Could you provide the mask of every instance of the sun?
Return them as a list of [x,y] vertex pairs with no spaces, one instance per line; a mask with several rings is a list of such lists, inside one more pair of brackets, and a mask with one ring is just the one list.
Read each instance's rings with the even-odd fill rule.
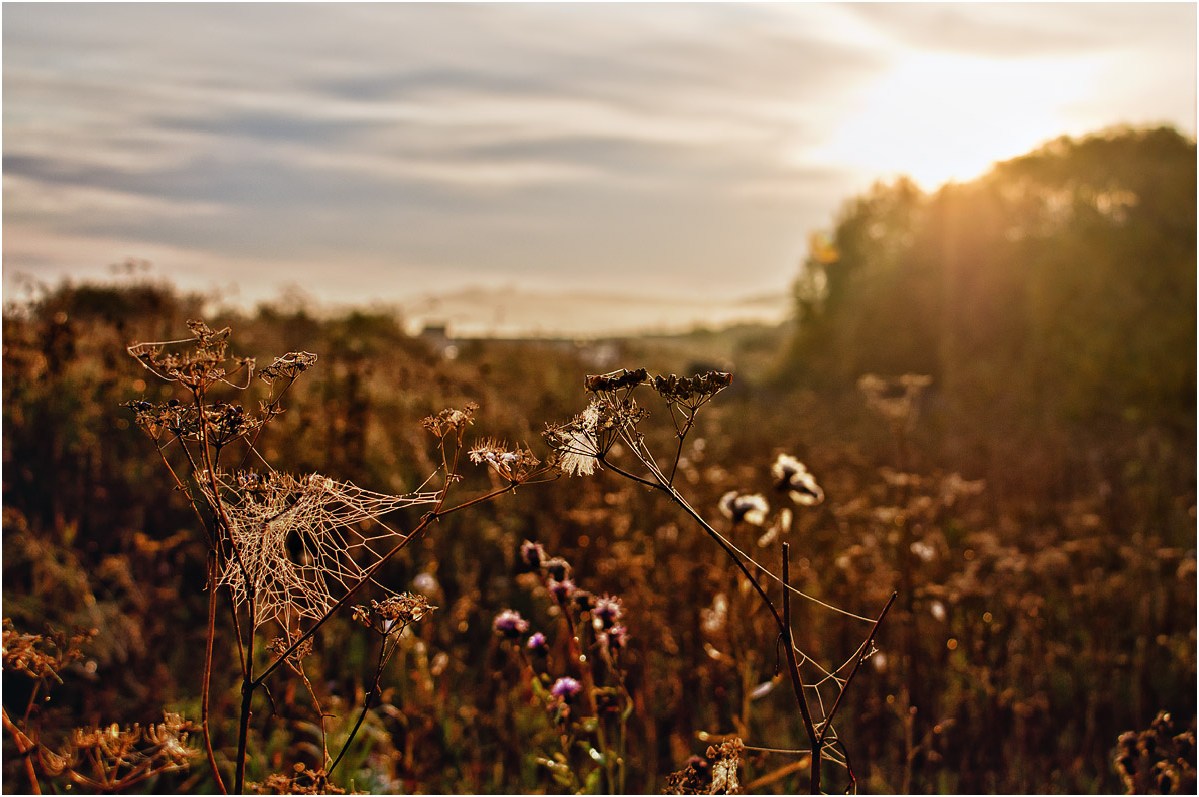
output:
[[1050,139],[1068,132],[1071,107],[1087,99],[1088,93],[1098,93],[1100,65],[1093,59],[1001,59],[942,53],[919,53],[906,56],[853,99],[850,113],[832,135],[830,145],[806,156],[845,166],[871,179],[908,175],[926,190],[932,190],[949,181],[965,181],[981,175],[995,162],[1023,154]]

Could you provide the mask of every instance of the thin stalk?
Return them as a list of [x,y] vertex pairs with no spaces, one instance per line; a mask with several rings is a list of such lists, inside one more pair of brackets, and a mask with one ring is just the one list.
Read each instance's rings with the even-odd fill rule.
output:
[[35,770],[32,763],[31,756],[37,745],[11,721],[6,709],[2,709],[2,719],[4,728],[12,735],[18,753],[24,760],[24,766],[26,774],[29,780],[31,793],[38,795],[42,794]]
[[[681,453],[686,437],[693,425],[695,417],[695,411],[693,410],[687,414],[687,419],[685,424],[681,430],[677,430],[677,423],[676,426],[678,442],[672,467],[668,483],[672,485],[674,480],[681,457]],[[673,408],[671,413],[673,421]]]
[[254,631],[251,627],[247,644],[247,665],[242,684],[242,699],[240,711],[235,781],[235,792],[239,794],[244,793],[246,755],[253,694],[259,684],[252,678],[252,669],[254,646]]
[[[729,543],[709,525],[705,519],[696,512],[654,466],[646,461],[658,482],[655,486],[666,493],[690,515],[721,548],[746,578],[757,593],[762,602],[771,613],[786,642],[789,673],[803,719],[805,729],[815,749],[817,736],[804,690],[804,686],[795,656],[789,620],[790,608],[790,595],[787,556],[789,545],[784,542],[784,565],[783,578],[784,612],[787,617],[781,616],[770,598]],[[819,793],[819,751],[814,749],[813,762],[813,793]]]
[[654,486],[662,490],[699,524],[704,531],[716,542],[746,578],[755,590],[765,606],[769,609],[778,627],[783,630],[783,619],[767,593],[729,543],[692,507],[685,500],[672,486],[663,483]]
[[[208,537],[212,548],[216,548],[216,540],[208,523],[203,516],[195,500],[189,495],[189,504],[193,509],[201,525]],[[176,489],[187,494],[187,489],[168,459],[162,447],[155,447],[159,454],[170,475],[176,484]],[[187,451],[185,445],[183,450]]]
[[228,794],[217,764],[211,738],[209,722],[210,699],[215,630],[215,617],[217,609],[216,566],[216,551],[210,551],[208,558],[209,565],[208,584],[209,593],[208,618],[206,637],[206,648],[202,680],[201,726],[204,738],[206,756],[220,793]]
[[278,406],[287,390],[295,383],[297,377],[293,375],[283,387],[277,395],[272,394],[264,409],[267,414],[264,417],[264,421],[255,431],[252,439],[246,441],[247,449],[239,465],[243,465],[248,458],[251,452],[256,450],[256,443],[262,432],[266,427],[271,417],[269,413],[274,407]]
[[240,671],[244,677],[248,669],[248,663],[243,642],[243,634],[241,628],[241,622],[237,610],[237,606],[230,589],[230,598],[228,605],[230,612],[237,642]]
[[[295,664],[293,669],[301,679],[307,690],[319,717],[322,748],[322,767],[330,761],[325,723],[327,717],[332,716],[325,712],[315,691],[301,664]],[[271,694],[268,688],[266,693],[269,699]],[[272,700],[272,713],[274,713],[274,705]]]
[[866,659],[880,626],[898,597],[898,592],[893,592],[877,618],[868,636],[859,648],[854,664],[844,682],[841,686],[831,708],[825,716],[819,739],[823,743],[830,731],[833,718],[841,704],[842,698],[848,689],[854,677]]
[[857,794],[857,779],[854,773],[848,750],[844,743],[838,739],[834,739],[831,743],[840,746],[844,760],[844,764],[849,782],[845,793],[850,794]]
[[803,690],[803,684],[800,676],[794,648],[791,624],[790,592],[787,588],[789,584],[789,543],[783,542],[782,548],[783,614],[782,628],[789,671],[798,704],[800,708],[805,732],[808,736],[812,747],[810,793],[815,794],[820,793],[821,771],[821,749],[823,742],[822,736],[818,735]]
[[[772,772],[762,776],[752,781],[744,786],[745,793],[754,793],[764,787],[777,782],[802,769],[808,765],[808,760],[805,758],[785,765]],[[752,749],[747,746],[746,749]]]
[[204,416],[202,391],[197,388],[193,393],[199,419],[201,453],[208,477],[215,512],[219,521],[219,526],[224,529],[228,543],[245,581],[247,609],[249,623],[246,635],[244,665],[242,680],[242,698],[239,722],[238,745],[235,769],[235,791],[240,794],[244,789],[247,745],[253,694],[259,683],[253,679],[253,660],[255,637],[254,623],[256,598],[254,587],[232,534],[232,524],[229,519],[220,496],[209,440],[207,423]]
[[623,671],[618,675],[625,702],[621,709],[619,717],[618,762],[618,793],[625,794],[627,776],[627,768],[626,763],[627,757],[628,721],[633,705],[631,696],[628,691]]
[[331,776],[338,765],[345,755],[363,722],[369,710],[371,701],[378,688],[382,673],[388,657],[388,638],[384,637],[371,686],[364,696],[362,708],[354,725],[346,741],[343,745],[338,755],[327,771],[327,775]]
[[603,467],[611,470],[620,476],[629,480],[654,489],[664,489],[662,485],[656,482],[645,479],[621,468],[608,461],[605,456],[600,455],[597,459]]
[[[830,606],[807,595],[791,586],[789,567],[789,543],[783,543],[782,578],[775,577],[765,568],[728,541],[700,516],[674,487],[673,482],[681,455],[682,443],[694,420],[693,411],[681,429],[672,411],[672,418],[679,441],[669,478],[661,471],[652,455],[645,449],[642,438],[626,429],[620,432],[636,458],[648,469],[653,481],[631,473],[607,462],[603,453],[596,457],[600,464],[637,483],[663,492],[686,512],[720,547],[733,562],[754,589],[761,601],[769,610],[780,630],[786,648],[788,671],[800,710],[804,728],[812,746],[810,790],[813,794],[821,791],[821,762],[825,743],[835,743],[835,737],[829,740],[832,720],[851,681],[864,660],[863,652],[869,649],[882,622],[898,594],[893,594],[880,614],[872,623],[871,631],[856,653],[851,671],[839,690],[831,710],[826,713],[818,731],[804,691],[805,687],[799,667],[791,624],[791,592],[837,612],[867,622],[872,620]],[[746,560],[782,584],[783,592],[783,612],[781,616],[767,593],[750,571]],[[851,784],[857,781],[850,772]]]
[[[24,712],[21,719],[21,723],[23,727],[29,727],[29,720],[43,684],[42,680],[37,680],[34,684],[32,689]],[[57,679],[57,674],[54,675]]]

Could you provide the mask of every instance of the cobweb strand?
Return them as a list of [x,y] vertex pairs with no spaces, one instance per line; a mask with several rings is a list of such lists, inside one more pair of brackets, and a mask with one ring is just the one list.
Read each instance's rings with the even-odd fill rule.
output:
[[[383,524],[380,518],[397,510],[436,504],[443,497],[441,491],[421,491],[400,495],[377,493],[315,473],[301,477],[277,473],[242,472],[217,474],[217,484],[230,526],[229,535],[238,554],[236,562],[227,563],[217,582],[231,589],[236,605],[246,605],[251,589],[254,596],[254,628],[274,619],[290,632],[325,615],[350,589],[362,582],[382,556],[374,546],[404,539],[404,535]],[[209,485],[201,478],[201,489],[210,502],[216,502]]]

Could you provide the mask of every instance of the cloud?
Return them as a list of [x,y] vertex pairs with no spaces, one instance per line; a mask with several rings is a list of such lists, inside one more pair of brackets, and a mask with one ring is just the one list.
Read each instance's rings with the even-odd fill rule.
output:
[[[87,261],[87,246],[104,262],[121,240],[127,255],[159,255],[168,274],[206,262],[219,279],[240,278],[259,295],[299,276],[316,296],[361,289],[365,296],[506,279],[596,289],[628,284],[650,292],[726,293],[731,287],[783,288],[790,282],[808,230],[825,224],[856,185],[848,162],[829,158],[831,134],[862,113],[862,102],[915,50],[962,51],[1013,59],[1048,54],[1111,58],[1113,98],[1104,106],[1078,94],[1088,121],[1134,112],[1193,119],[1193,43],[1180,27],[1195,11],[973,6],[753,5],[195,4],[63,5],[17,4],[4,9],[5,265],[66,269]],[[887,134],[862,121],[858,150]],[[1190,68],[1183,81],[1163,79]]]
[[1195,7],[1190,4],[1116,3],[1001,3],[967,4],[939,3],[935,4],[855,4],[847,7],[881,36],[909,48],[937,52],[956,52],[978,57],[1056,57],[1092,53],[1118,47],[1134,47],[1147,50],[1178,46],[1177,30],[1195,28]]

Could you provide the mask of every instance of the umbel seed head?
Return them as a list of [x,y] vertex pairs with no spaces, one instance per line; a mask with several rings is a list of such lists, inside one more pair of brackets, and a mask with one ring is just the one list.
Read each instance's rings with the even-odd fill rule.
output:
[[645,383],[650,379],[647,369],[641,368],[632,370],[623,369],[605,374],[593,375],[587,375],[584,382],[586,390],[593,392],[602,392],[635,387]]

